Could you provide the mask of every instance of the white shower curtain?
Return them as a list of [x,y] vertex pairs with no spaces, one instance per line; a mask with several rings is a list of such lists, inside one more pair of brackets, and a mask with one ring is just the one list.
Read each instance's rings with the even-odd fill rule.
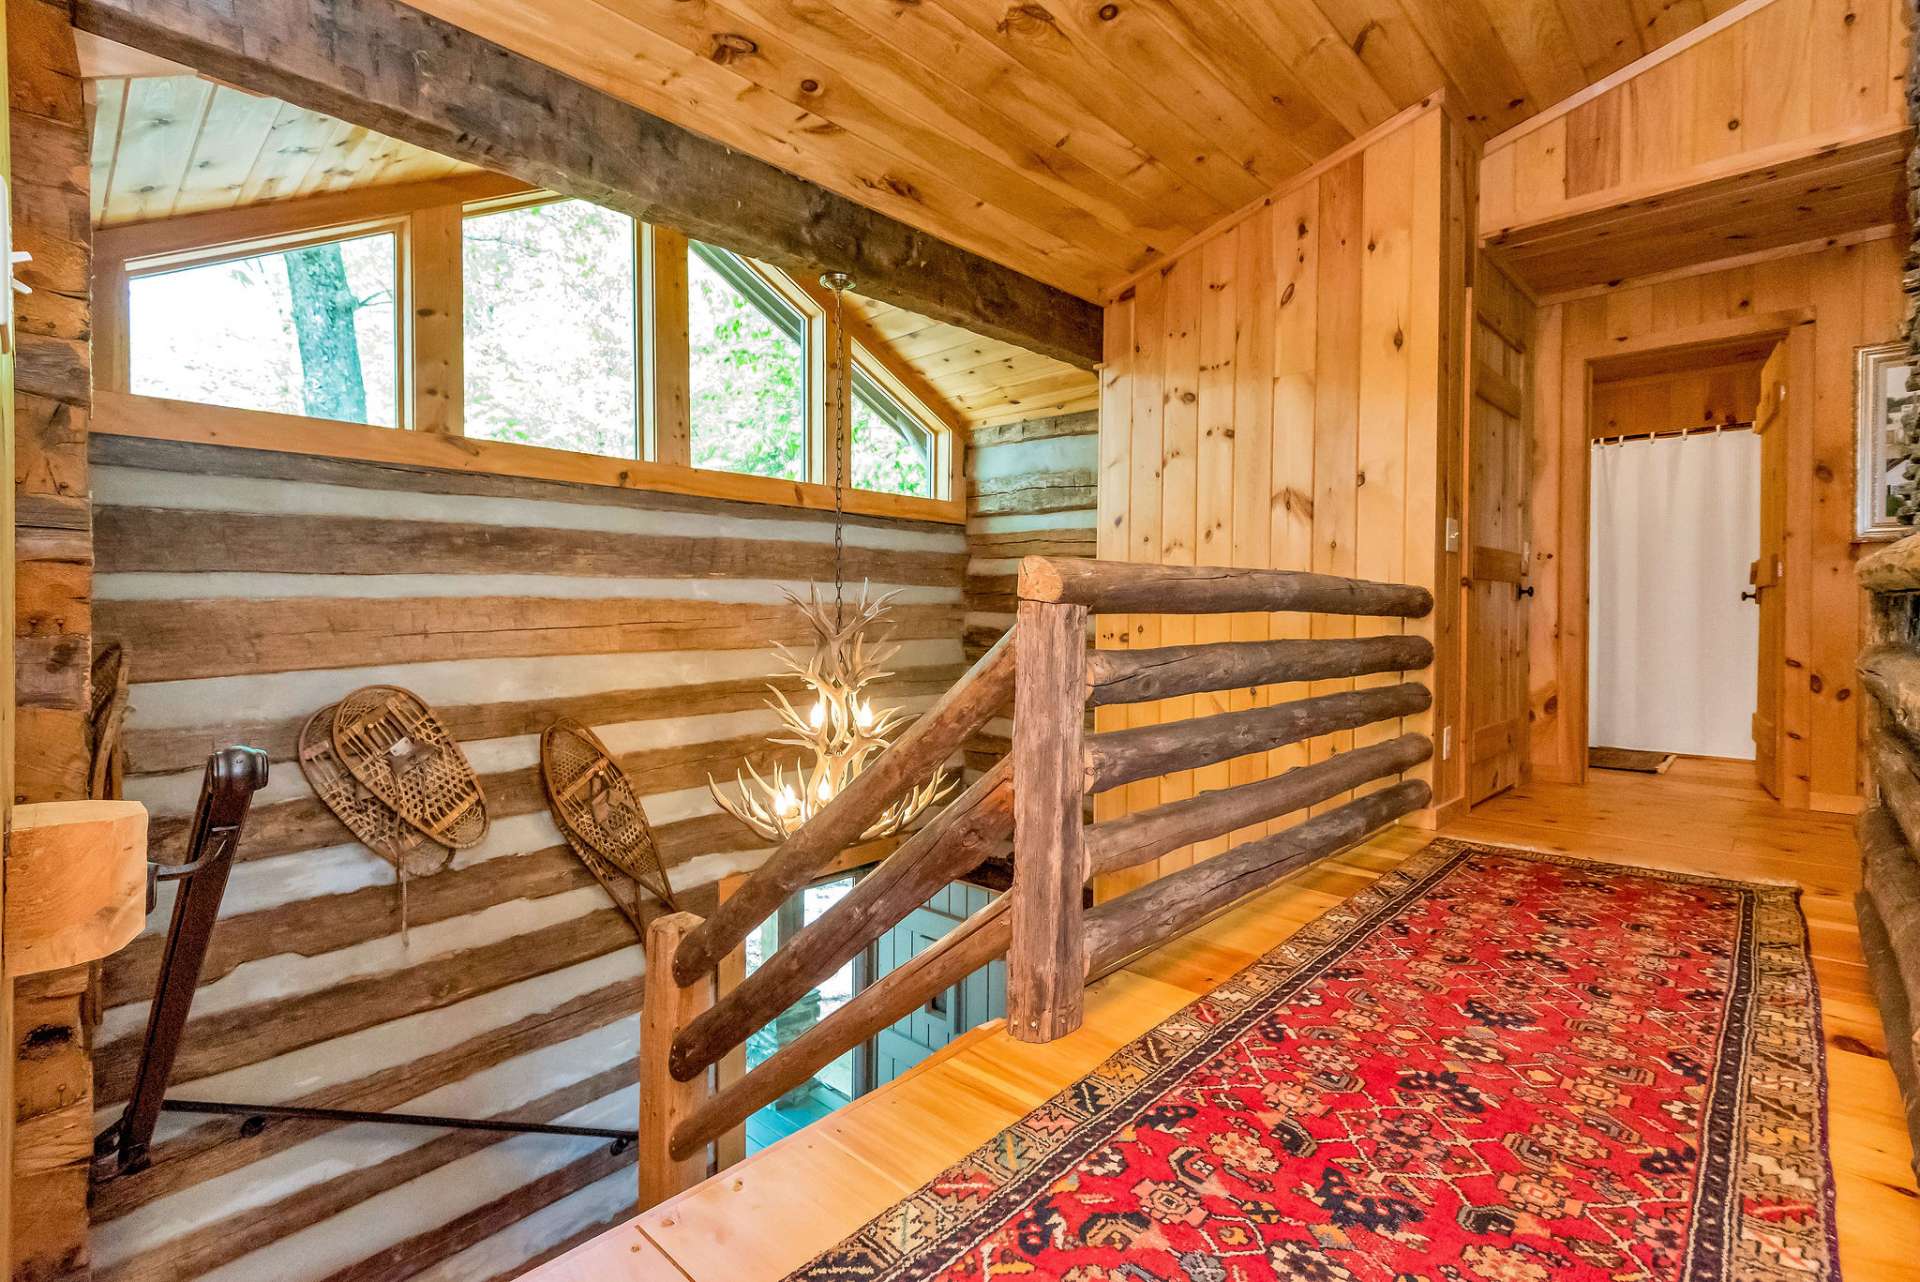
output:
[[1751,719],[1757,703],[1758,609],[1742,598],[1759,542],[1760,441],[1749,429],[1592,445],[1589,738],[1591,745],[1752,759]]

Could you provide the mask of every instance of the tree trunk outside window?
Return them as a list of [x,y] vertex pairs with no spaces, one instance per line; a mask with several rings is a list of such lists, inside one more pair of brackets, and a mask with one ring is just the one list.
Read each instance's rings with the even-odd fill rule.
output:
[[367,419],[366,395],[357,341],[356,313],[361,303],[349,286],[341,246],[335,242],[284,254],[303,372],[303,398],[309,416],[365,423]]

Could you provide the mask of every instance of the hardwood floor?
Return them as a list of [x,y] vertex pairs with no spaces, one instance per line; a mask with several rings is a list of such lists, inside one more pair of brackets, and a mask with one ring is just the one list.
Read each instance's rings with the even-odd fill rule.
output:
[[[961,1040],[911,1074],[530,1275],[539,1282],[754,1282],[781,1278],[1047,1098],[1134,1037],[1426,844],[1428,835],[1401,828],[1274,889],[1090,989],[1085,1027],[1068,1038],[1040,1047],[1014,1042],[991,1026]],[[1892,1077],[1860,954],[1851,898],[1858,881],[1850,818],[1784,810],[1758,790],[1748,764],[1683,760],[1662,776],[1596,772],[1587,786],[1530,785],[1495,798],[1444,830],[1446,835],[1537,848],[1625,864],[1801,884],[1821,990],[1829,1055],[1831,1144],[1836,1177],[1843,1273],[1849,1282],[1890,1282],[1911,1277],[1920,1252],[1920,1209]]]

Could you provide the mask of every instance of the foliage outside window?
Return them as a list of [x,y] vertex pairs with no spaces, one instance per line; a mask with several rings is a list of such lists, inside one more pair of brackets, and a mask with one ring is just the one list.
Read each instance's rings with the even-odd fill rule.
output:
[[624,458],[638,457],[638,382],[634,223],[628,216],[581,201],[568,200],[469,216],[464,222],[465,433],[469,436]]
[[689,252],[690,390],[691,461],[697,467],[799,480],[806,476],[807,406],[807,319],[741,259],[725,250],[694,242]]
[[874,379],[856,366],[853,379],[851,481],[856,488],[932,498],[936,443],[933,431]]
[[399,421],[398,344],[396,326],[396,240],[392,233],[381,233],[136,275],[129,281],[129,389],[135,393],[254,410],[392,427]]

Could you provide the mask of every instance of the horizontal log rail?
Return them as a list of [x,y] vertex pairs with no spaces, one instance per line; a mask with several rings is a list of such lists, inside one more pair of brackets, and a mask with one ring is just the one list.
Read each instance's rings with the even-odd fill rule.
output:
[[1093,978],[1110,972],[1128,959],[1190,930],[1241,899],[1269,887],[1274,880],[1361,842],[1371,833],[1429,804],[1432,790],[1424,780],[1408,780],[1361,797],[1296,826],[1197,863],[1095,908],[1087,920],[1088,973]]
[[1210,791],[1094,825],[1087,832],[1087,848],[1093,875],[1099,876],[1134,867],[1172,851],[1252,825],[1301,811],[1351,790],[1404,772],[1432,758],[1432,741],[1420,734],[1405,734],[1382,743],[1337,754],[1321,762],[1292,768],[1279,775],[1225,789]]
[[1229,689],[1422,670],[1432,664],[1434,652],[1431,641],[1411,634],[1359,638],[1302,639],[1186,645],[1137,650],[1096,650],[1087,658],[1091,703],[1097,706],[1130,703]]
[[673,976],[683,988],[704,980],[726,956],[823,866],[853,844],[903,791],[929,777],[978,729],[1001,710],[1012,696],[1015,664],[1015,633],[1011,629],[922,717],[800,829],[789,837],[715,912],[683,940],[673,960]]
[[924,1005],[927,1001],[1006,953],[1011,931],[1007,895],[1001,896],[954,928],[936,944],[872,984],[734,1083],[711,1097],[674,1130],[670,1150],[676,1160],[685,1159],[812,1076],[842,1054]]
[[1427,589],[1412,585],[1380,583],[1306,572],[1219,567],[1146,565],[1110,561],[1029,556],[1021,560],[1016,592],[1022,601],[1085,606],[1093,613],[1197,614],[1282,611],[1409,618],[1423,617],[1432,611],[1433,597]]
[[1420,683],[1404,684],[1324,695],[1253,709],[1095,734],[1086,739],[1086,775],[1090,791],[1100,791],[1179,770],[1191,769],[1373,723],[1417,714],[1431,707],[1432,693]]
[[689,1081],[761,1028],[951,882],[962,879],[1009,843],[1013,827],[1011,761],[1005,758],[907,840],[816,921],[803,928],[718,1002],[676,1034],[669,1067],[676,1080]]

